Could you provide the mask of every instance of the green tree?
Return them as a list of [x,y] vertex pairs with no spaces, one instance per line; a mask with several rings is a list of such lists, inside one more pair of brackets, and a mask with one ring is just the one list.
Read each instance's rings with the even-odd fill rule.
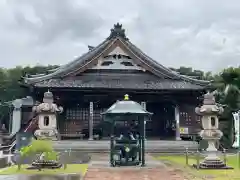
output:
[[217,76],[215,76],[215,80],[214,84],[216,88],[216,99],[218,103],[225,105],[224,112],[222,116],[220,117],[220,121],[225,121],[226,125],[223,130],[224,135],[222,139],[222,143],[225,147],[230,148],[232,145],[234,135],[233,130],[233,118],[232,113],[238,111],[240,108],[240,68],[227,68],[229,69],[225,69]]
[[45,161],[46,160],[57,160],[58,156],[57,152],[55,152],[52,145],[52,141],[48,140],[33,140],[30,145],[26,146],[22,148],[21,147],[20,153],[21,157],[19,162],[18,165],[18,169],[22,168],[21,167],[21,163],[23,159],[32,155],[36,155],[39,154],[43,155]]
[[37,153],[51,152],[53,151],[52,142],[49,140],[33,140],[30,146],[32,148],[30,148],[32,153],[34,153],[39,154]]

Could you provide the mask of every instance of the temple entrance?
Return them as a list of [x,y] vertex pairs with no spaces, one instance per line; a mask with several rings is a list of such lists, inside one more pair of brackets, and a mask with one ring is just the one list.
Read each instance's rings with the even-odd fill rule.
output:
[[173,139],[175,138],[175,112],[174,105],[171,103],[165,102],[161,102],[159,103],[148,103],[147,105],[147,109],[148,111],[153,113],[151,120],[152,121],[147,122],[146,125],[146,137],[149,138],[171,139]]
[[[164,139],[166,140],[175,139],[175,112],[174,105],[169,102],[157,102],[155,103],[147,103],[147,111],[152,112],[153,114],[150,121],[147,121],[145,131],[146,129],[146,137],[149,139]],[[60,131],[61,134],[66,134],[72,138],[76,136],[78,139],[81,134],[84,134],[84,139],[88,139],[89,135],[89,104],[85,103],[86,104],[80,104],[77,106],[66,108],[65,113],[64,121],[59,124],[61,124]],[[93,133],[96,134],[96,133],[100,135],[100,139],[105,138],[109,138],[110,134],[110,124],[103,121],[101,114],[103,112],[106,110],[106,105],[101,104],[97,103],[99,104],[94,104],[93,123]],[[127,120],[116,126],[118,128],[114,131],[117,133],[116,136],[119,136],[122,132],[127,131],[132,131],[136,134],[135,130],[138,125],[135,121],[137,119],[132,119],[132,121]]]

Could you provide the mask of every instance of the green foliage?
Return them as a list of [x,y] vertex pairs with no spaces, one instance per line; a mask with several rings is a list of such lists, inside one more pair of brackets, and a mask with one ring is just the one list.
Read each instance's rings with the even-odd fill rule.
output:
[[30,146],[26,146],[21,148],[20,150],[20,154],[22,157],[26,157],[32,154],[31,144]]
[[47,160],[57,160],[58,158],[58,153],[54,151],[50,151],[52,152],[45,152],[44,155],[44,159]]
[[20,151],[21,157],[25,157],[36,154],[44,154],[44,158],[47,160],[56,160],[57,158],[57,152],[55,152],[52,146],[52,142],[49,140],[33,140],[31,144],[28,146],[23,147]]
[[30,146],[31,146],[31,150],[35,153],[51,152],[53,151],[53,149],[52,144],[50,140],[33,140]]
[[220,118],[221,121],[223,121],[227,122],[223,129],[222,130],[224,135],[221,141],[224,146],[224,147],[229,148],[232,146],[233,138],[233,118],[232,113],[238,111],[240,108],[240,68],[227,68],[229,69],[224,69],[221,73],[214,78],[215,82],[214,84],[217,91],[216,99],[218,103],[225,105],[224,112]]
[[22,169],[21,168],[22,163],[21,162],[23,159],[32,155],[41,154],[43,154],[44,160],[57,160],[58,158],[58,153],[54,151],[53,147],[52,146],[52,142],[49,140],[33,140],[30,145],[23,147],[20,149],[20,153],[21,157],[18,163],[18,170]]

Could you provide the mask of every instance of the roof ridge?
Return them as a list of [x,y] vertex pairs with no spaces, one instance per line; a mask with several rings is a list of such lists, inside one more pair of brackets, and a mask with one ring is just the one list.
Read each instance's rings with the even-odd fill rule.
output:
[[193,81],[200,84],[205,84],[206,85],[211,84],[211,81],[203,80],[196,79],[192,77],[186,75],[182,75],[180,74],[181,77],[184,81],[185,79],[189,81]]

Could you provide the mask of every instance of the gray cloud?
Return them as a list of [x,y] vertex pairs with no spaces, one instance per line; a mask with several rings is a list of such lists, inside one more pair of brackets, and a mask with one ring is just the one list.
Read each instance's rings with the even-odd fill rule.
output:
[[130,40],[152,57],[164,65],[177,67],[182,66],[191,66],[198,69],[217,71],[228,66],[236,66],[240,64],[239,56],[240,52],[240,38],[239,34],[240,24],[240,3],[236,0],[232,0],[231,3],[224,0],[213,0],[209,1],[205,0],[153,0],[149,1],[141,0],[122,1],[102,0],[91,1],[83,0],[40,0],[6,0],[0,2],[0,66],[8,67],[12,67],[16,65],[34,65],[38,63],[45,64],[65,64],[86,51],[88,44],[92,45],[96,45],[109,35],[109,31],[116,22],[120,21],[123,25]]
[[33,0],[34,1],[24,0],[22,1],[14,0],[9,3],[14,7],[14,15],[16,22],[16,26],[28,32],[37,37],[37,41],[38,40],[43,43],[48,43],[54,41],[61,36],[65,36],[69,38],[81,40],[81,39],[90,37],[95,35],[95,30],[100,27],[102,23],[102,19],[98,15],[93,13],[94,12],[89,11],[88,7],[80,6],[70,3],[74,1],[70,1],[62,0],[64,1],[54,0],[49,1],[47,0],[43,0],[39,1]]

